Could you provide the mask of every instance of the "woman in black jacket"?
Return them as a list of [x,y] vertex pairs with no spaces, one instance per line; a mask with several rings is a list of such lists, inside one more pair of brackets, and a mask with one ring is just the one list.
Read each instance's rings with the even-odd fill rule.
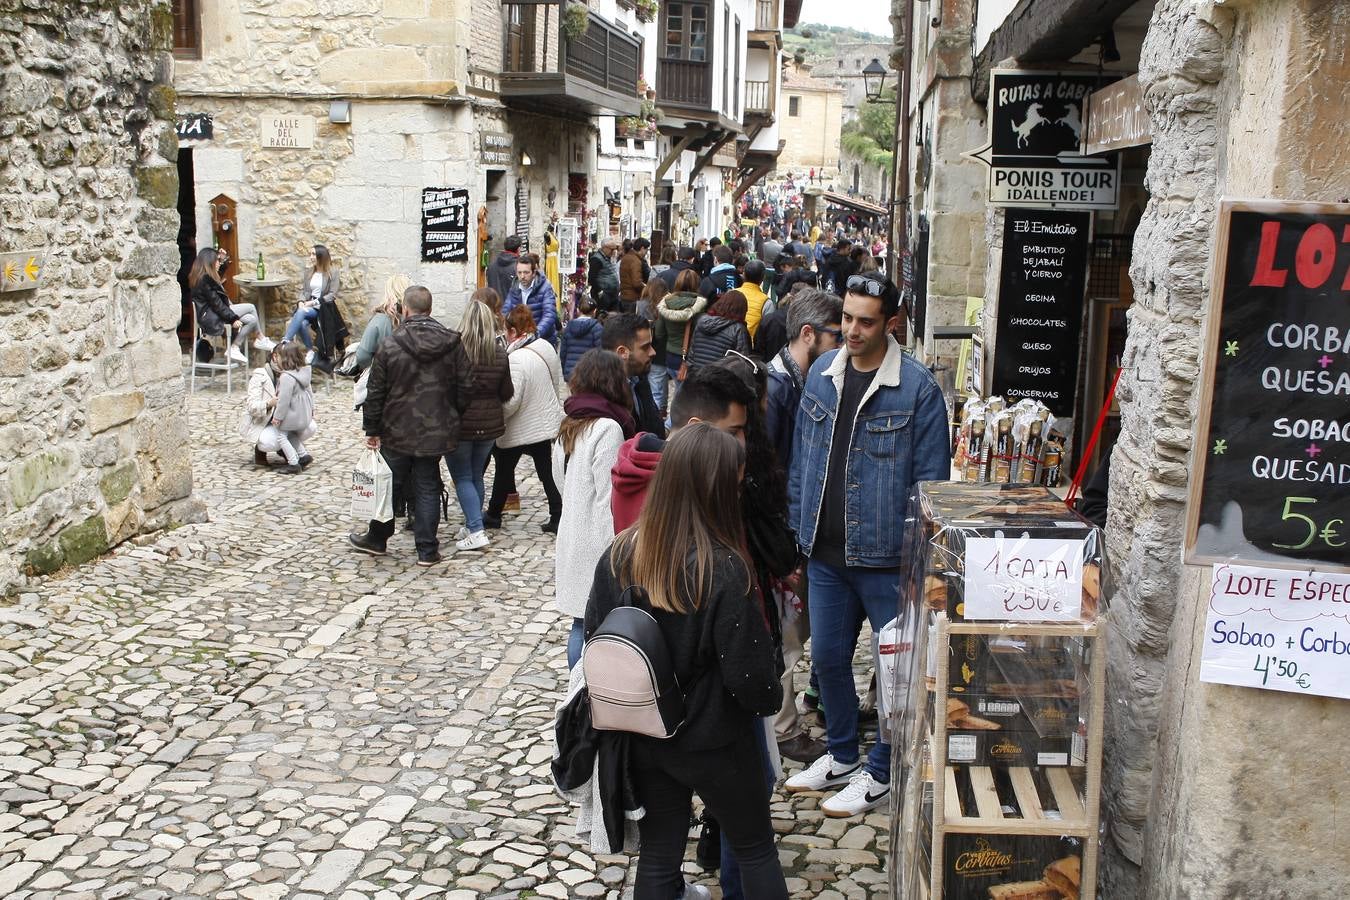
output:
[[687,356],[687,375],[692,375],[698,368],[716,361],[732,350],[745,354],[752,352],[749,333],[745,323],[747,304],[745,296],[738,290],[725,291],[709,311],[695,322]]
[[[598,566],[584,618],[588,638],[613,608],[627,586],[640,585],[649,593],[651,611],[665,638],[679,682],[685,688],[686,718],[680,730],[667,741],[631,735],[630,762],[636,795],[646,812],[640,821],[641,845],[634,900],[669,900],[680,893],[683,882],[680,867],[686,843],[692,795],[697,792],[722,829],[739,862],[745,895],[760,900],[779,900],[788,896],[775,846],[764,767],[755,717],[776,714],[782,699],[763,598],[748,563],[737,493],[746,458],[738,440],[704,422],[684,426],[665,446],[638,523],[620,534]],[[670,547],[687,547],[685,554],[670,554]]]
[[[232,304],[221,280],[221,273],[227,267],[229,259],[226,253],[209,247],[198,252],[189,274],[190,295],[194,305],[198,327],[204,335],[221,336],[233,325],[237,332],[227,352],[231,360],[247,364],[248,360],[242,349],[249,334],[259,334],[258,316],[254,304]],[[264,353],[271,351],[273,344],[261,336],[257,344]]]

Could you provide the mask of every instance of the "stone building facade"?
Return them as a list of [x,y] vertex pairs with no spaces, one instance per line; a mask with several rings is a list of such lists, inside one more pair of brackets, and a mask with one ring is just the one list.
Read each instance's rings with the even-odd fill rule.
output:
[[[1350,52],[1350,6],[1344,3],[1244,2],[1037,0],[985,5],[948,0],[942,4],[941,29],[930,29],[925,5],[896,3],[896,17],[912,14],[911,185],[914,217],[928,210],[941,187],[967,166],[975,177],[948,195],[968,213],[986,205],[985,171],[939,150],[944,130],[951,149],[976,150],[985,141],[983,102],[991,68],[1079,69],[1110,81],[1136,70],[1147,115],[1147,136],[1126,151],[1119,209],[1096,214],[1096,228],[1125,238],[1123,299],[1128,306],[1117,390],[1121,431],[1111,455],[1107,550],[1112,566],[1100,897],[1160,900],[1342,896],[1350,879],[1350,858],[1340,852],[1341,767],[1324,756],[1350,728],[1350,707],[1344,701],[1203,683],[1198,675],[1210,589],[1210,568],[1183,564],[1183,548],[1195,426],[1200,411],[1204,329],[1211,310],[1211,268],[1222,197],[1341,202],[1350,196]],[[972,295],[984,297],[986,346],[994,342],[1003,211],[990,205],[973,218],[984,228],[940,238],[931,217],[926,275],[930,316],[938,314],[939,255],[954,258]],[[954,94],[925,90],[925,78],[953,79]],[[984,278],[969,278],[976,261],[987,254]]]
[[795,72],[783,78],[779,114],[779,135],[786,143],[778,159],[778,173],[783,174],[806,175],[813,167],[817,173],[826,170],[838,176],[843,118],[842,106],[845,91],[832,80],[812,77],[802,72]]
[[199,518],[203,510],[192,497],[192,473],[178,342],[179,292],[173,274],[178,265],[173,94],[167,83],[168,2],[139,1],[116,4],[0,4],[7,26],[0,30],[0,253],[34,251],[42,271],[36,288],[0,291],[0,591],[11,592],[28,576],[83,562],[139,532]]

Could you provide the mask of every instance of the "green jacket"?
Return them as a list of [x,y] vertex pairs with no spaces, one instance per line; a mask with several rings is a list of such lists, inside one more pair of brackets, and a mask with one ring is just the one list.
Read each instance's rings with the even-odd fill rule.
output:
[[706,298],[694,292],[678,292],[667,295],[658,305],[658,314],[653,333],[654,342],[665,341],[668,363],[672,367],[678,366],[680,356],[683,346],[685,331],[706,309],[708,302]]

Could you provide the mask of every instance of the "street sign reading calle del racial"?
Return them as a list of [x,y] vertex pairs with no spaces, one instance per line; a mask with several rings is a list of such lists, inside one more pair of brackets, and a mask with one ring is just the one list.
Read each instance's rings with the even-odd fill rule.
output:
[[991,74],[989,97],[988,144],[964,155],[989,165],[989,202],[995,206],[1017,206],[1083,209],[1115,209],[1118,203],[1121,172],[1119,156],[1085,156],[1081,152],[1085,100],[1099,84],[1096,74],[1022,70],[994,69]]

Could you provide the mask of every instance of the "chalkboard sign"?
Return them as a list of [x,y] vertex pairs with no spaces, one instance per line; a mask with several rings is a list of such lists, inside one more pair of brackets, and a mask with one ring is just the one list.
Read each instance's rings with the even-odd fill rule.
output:
[[1013,403],[1027,397],[1044,403],[1056,416],[1073,417],[1092,214],[1081,211],[1015,208],[1006,210],[997,312],[992,391]]
[[469,193],[467,189],[453,188],[424,188],[422,194],[422,245],[421,258],[423,262],[451,262],[468,261],[468,211]]
[[1215,252],[1201,407],[1194,446],[1187,544],[1189,562],[1245,561],[1350,570],[1350,204],[1313,204],[1276,201],[1230,202],[1222,204]]

